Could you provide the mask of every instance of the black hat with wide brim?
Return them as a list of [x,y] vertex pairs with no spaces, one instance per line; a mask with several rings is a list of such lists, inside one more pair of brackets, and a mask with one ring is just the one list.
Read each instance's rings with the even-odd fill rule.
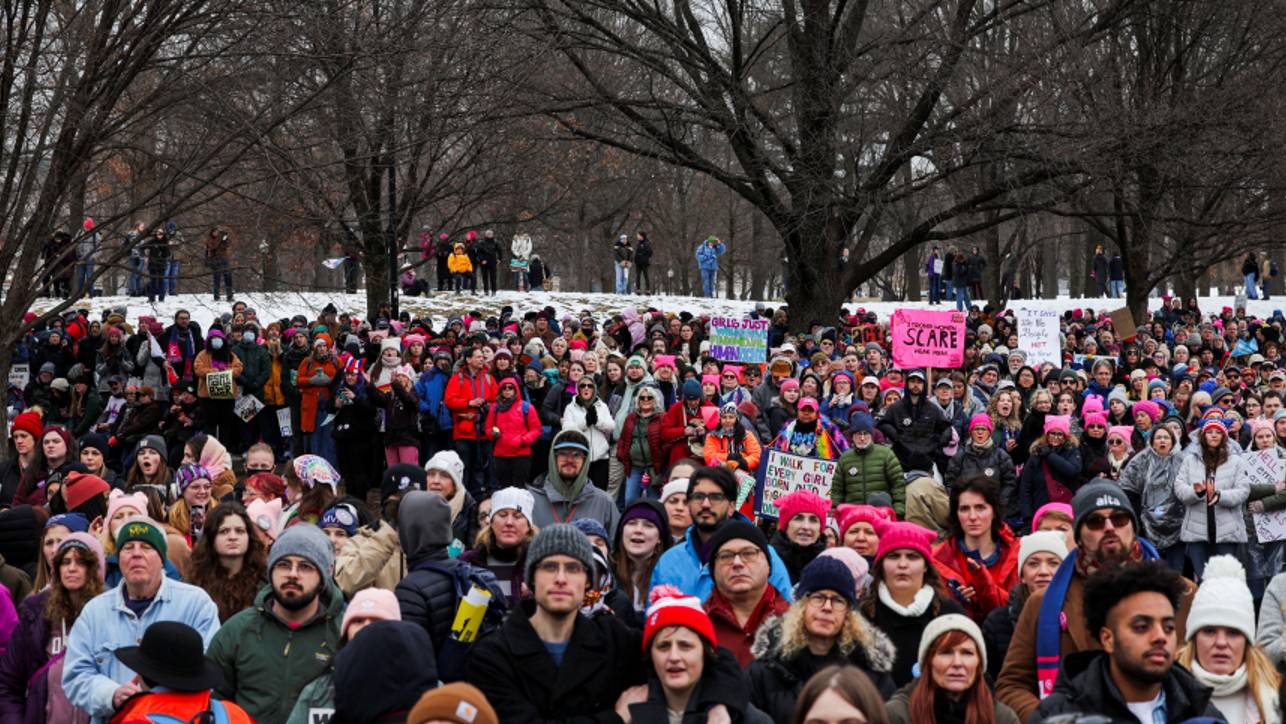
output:
[[160,621],[149,626],[145,631],[140,645],[119,648],[113,653],[121,662],[148,681],[174,691],[189,692],[209,690],[222,685],[224,677],[221,669],[204,655],[204,643],[199,633],[188,625],[176,622]]

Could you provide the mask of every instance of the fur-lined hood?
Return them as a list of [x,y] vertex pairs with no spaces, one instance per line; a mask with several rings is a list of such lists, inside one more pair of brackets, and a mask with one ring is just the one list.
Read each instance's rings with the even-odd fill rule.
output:
[[[867,667],[873,671],[883,673],[891,672],[896,658],[896,648],[892,640],[857,611],[851,611],[850,615],[856,615],[861,622],[862,635],[845,645],[841,641],[840,652],[846,658],[851,658],[859,644]],[[785,640],[784,623],[789,613],[768,618],[760,625],[751,648],[752,657],[765,663],[780,662],[795,658],[800,652],[807,651],[807,645],[798,645],[787,648]]]

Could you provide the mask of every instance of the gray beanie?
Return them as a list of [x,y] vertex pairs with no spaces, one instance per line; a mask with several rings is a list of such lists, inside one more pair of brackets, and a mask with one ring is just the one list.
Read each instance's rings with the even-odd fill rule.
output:
[[573,525],[567,524],[556,524],[541,529],[529,546],[526,557],[525,579],[529,586],[533,584],[533,575],[535,567],[545,558],[555,555],[564,555],[579,560],[591,576],[594,569],[593,547],[586,535]]
[[1129,513],[1132,519],[1135,536],[1140,534],[1137,515],[1128,497],[1116,482],[1099,477],[1085,484],[1076,492],[1071,503],[1074,514],[1074,539],[1079,543],[1082,524],[1093,511],[1105,508],[1113,508],[1123,510]]
[[333,571],[333,545],[329,538],[315,525],[308,523],[299,523],[289,527],[272,545],[269,551],[268,566],[270,571],[277,561],[287,556],[298,556],[310,562],[321,572],[323,580],[329,579]]

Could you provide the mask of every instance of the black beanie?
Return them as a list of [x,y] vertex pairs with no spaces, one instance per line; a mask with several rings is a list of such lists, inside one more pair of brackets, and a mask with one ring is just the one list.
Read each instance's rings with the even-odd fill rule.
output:
[[731,519],[719,525],[710,540],[710,557],[712,561],[716,558],[720,548],[727,542],[737,539],[743,539],[751,542],[761,549],[767,556],[768,550],[768,542],[764,534],[754,525],[744,520],[736,519]]

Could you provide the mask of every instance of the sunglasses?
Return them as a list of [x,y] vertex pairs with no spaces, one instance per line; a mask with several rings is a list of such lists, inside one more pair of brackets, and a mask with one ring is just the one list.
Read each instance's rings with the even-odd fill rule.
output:
[[1122,511],[1115,511],[1108,515],[1100,514],[1094,514],[1087,517],[1084,521],[1085,527],[1092,531],[1097,531],[1102,530],[1105,526],[1106,522],[1110,520],[1114,528],[1120,529],[1132,523],[1132,517],[1128,512]]

